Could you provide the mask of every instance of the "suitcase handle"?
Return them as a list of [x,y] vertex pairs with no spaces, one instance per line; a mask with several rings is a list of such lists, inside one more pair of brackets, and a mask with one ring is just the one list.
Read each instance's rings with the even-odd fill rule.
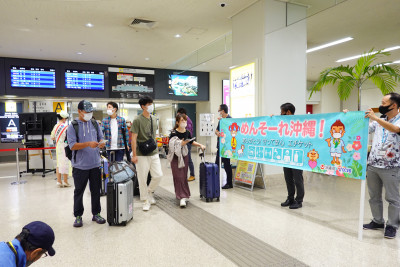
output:
[[199,155],[202,162],[205,163],[206,162],[205,159],[205,148],[204,150],[200,148],[200,152]]

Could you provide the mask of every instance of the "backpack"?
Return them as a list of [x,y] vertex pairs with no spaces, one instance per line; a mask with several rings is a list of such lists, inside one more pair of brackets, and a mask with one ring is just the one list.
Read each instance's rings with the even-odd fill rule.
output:
[[[67,158],[71,161],[72,159],[73,152],[69,146],[68,143],[68,139],[67,137],[65,143],[67,144],[64,149],[65,149],[65,154]],[[77,121],[75,120],[74,119],[71,123],[76,133],[77,144],[79,141],[79,125]],[[98,135],[99,126],[96,120],[92,119],[91,120],[91,121],[96,130],[96,131]],[[76,157],[77,151],[75,151],[74,156],[74,161],[76,161]]]

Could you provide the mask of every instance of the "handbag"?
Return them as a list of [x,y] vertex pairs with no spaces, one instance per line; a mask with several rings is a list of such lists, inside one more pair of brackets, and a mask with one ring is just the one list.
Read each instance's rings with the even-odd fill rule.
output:
[[138,142],[138,147],[140,152],[145,156],[149,154],[154,151],[157,147],[157,145],[155,141],[152,137],[153,131],[152,117],[150,117],[151,121],[151,135],[149,139],[144,142]]
[[111,181],[117,183],[126,181],[132,179],[137,175],[136,172],[136,168],[132,164],[125,161],[121,161],[121,162],[112,162],[109,168],[109,172],[111,177]]

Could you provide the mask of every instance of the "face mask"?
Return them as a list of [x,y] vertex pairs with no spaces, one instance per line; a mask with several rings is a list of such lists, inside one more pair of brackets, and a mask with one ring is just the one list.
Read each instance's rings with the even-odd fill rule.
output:
[[131,123],[127,123],[127,127],[131,127]]
[[107,109],[107,114],[110,116],[114,114],[114,111],[111,109]]
[[341,133],[334,133],[333,136],[336,140],[337,139],[341,138],[342,134],[341,136]]
[[187,124],[186,122],[183,122],[178,125],[182,128],[186,128]]
[[93,115],[92,111],[91,113],[85,113],[83,119],[86,121],[92,120],[91,119]]
[[392,110],[393,110],[393,108],[391,109],[388,108],[392,105],[391,104],[387,106],[380,105],[382,106],[379,106],[379,112],[383,115],[384,115]]
[[155,106],[151,105],[147,107],[147,110],[149,113],[153,113],[154,109],[154,107]]
[[223,115],[223,112],[219,112],[220,117],[224,116]]

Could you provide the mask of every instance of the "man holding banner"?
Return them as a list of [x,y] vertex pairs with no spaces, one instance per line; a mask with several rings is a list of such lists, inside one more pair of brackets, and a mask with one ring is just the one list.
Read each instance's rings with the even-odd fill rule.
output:
[[[227,175],[227,184],[222,187],[222,189],[228,189],[233,188],[232,173],[232,169],[229,158],[221,157],[221,160],[224,165],[224,168]],[[218,125],[216,131],[215,129],[215,133],[218,137],[217,146],[217,154],[215,163],[219,166],[220,148],[220,140],[221,138],[221,142],[225,143],[225,139],[226,133],[227,131],[224,132],[220,127],[220,122],[218,122]],[[228,113],[228,106],[224,104],[221,104],[218,111],[220,114],[221,118],[231,118],[231,117]],[[235,142],[232,143],[235,144],[235,148],[236,148],[236,140],[233,138]]]
[[[296,209],[301,208],[304,196],[304,189],[303,170],[296,169],[284,167],[283,170],[288,193],[288,196],[285,202],[281,203],[281,207],[285,207],[289,206],[289,209]],[[281,108],[281,115],[295,115],[295,106],[290,103],[286,103],[281,105],[280,110]],[[295,193],[297,190],[297,195],[295,199]]]
[[[400,102],[400,95],[396,93],[391,93],[384,96],[382,100],[382,104],[379,108],[379,112],[387,117],[379,119],[371,108],[367,111],[365,117],[370,119],[369,132],[374,134],[371,152],[368,159],[367,178],[367,182],[370,198],[369,202],[373,219],[369,224],[364,224],[362,228],[375,230],[385,228],[384,238],[396,238],[396,233],[399,226],[400,206],[400,195],[399,191],[400,179],[400,116],[399,112]],[[386,223],[386,229],[383,216],[382,187],[385,187],[385,199],[389,202],[388,213],[388,219]]]

